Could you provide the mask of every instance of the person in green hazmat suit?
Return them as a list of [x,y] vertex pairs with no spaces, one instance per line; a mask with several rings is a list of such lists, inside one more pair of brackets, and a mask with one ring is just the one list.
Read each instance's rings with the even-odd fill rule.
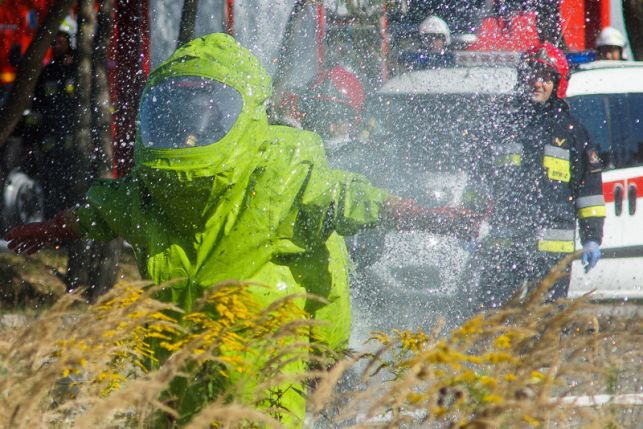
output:
[[[329,322],[319,327],[314,338],[339,351],[348,346],[351,313],[348,285],[349,260],[342,236],[382,224],[401,229],[419,228],[464,236],[475,233],[475,219],[459,208],[426,209],[371,185],[363,176],[329,168],[319,135],[289,127],[268,125],[267,104],[271,94],[271,79],[256,57],[226,34],[210,34],[183,45],[150,75],[140,101],[138,130],[135,145],[135,167],[129,175],[120,179],[99,181],[92,185],[83,204],[59,214],[53,220],[14,227],[6,236],[10,249],[20,253],[33,253],[41,247],[81,237],[106,241],[120,235],[132,245],[141,275],[157,284],[179,279],[159,294],[161,299],[171,301],[188,311],[204,289],[228,279],[269,286],[252,289],[257,301],[265,306],[289,294],[315,294],[325,300],[301,300],[301,306],[316,320]],[[287,427],[301,427],[305,410],[303,389],[286,389],[281,404],[290,412],[282,420]]]

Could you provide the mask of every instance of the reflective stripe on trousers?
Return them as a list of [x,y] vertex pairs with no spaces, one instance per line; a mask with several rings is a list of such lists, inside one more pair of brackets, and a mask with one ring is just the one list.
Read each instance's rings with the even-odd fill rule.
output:
[[575,239],[575,231],[572,229],[551,229],[549,230],[544,230],[539,234],[538,245],[538,250],[544,252],[567,253],[573,253],[575,249],[574,237]]
[[[536,244],[538,251],[552,253],[572,253],[575,249],[575,230],[571,229],[549,229],[538,232]],[[485,241],[491,246],[500,249],[506,249],[514,247],[518,244],[524,243],[524,241],[518,241],[517,237],[504,237],[500,234],[489,238]]]

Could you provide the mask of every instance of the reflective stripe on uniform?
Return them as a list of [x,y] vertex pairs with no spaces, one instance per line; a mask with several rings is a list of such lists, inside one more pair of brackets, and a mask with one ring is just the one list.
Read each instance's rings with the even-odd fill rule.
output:
[[601,206],[605,204],[604,196],[602,195],[596,195],[586,196],[580,197],[576,199],[576,207],[579,209],[585,208],[593,206]]
[[602,206],[595,206],[583,208],[578,210],[578,219],[582,219],[594,217],[606,217],[606,209],[604,205]]
[[538,250],[544,252],[567,253],[572,253],[575,249],[574,239],[575,231],[572,229],[551,229],[541,231],[539,240],[538,241]]
[[549,179],[552,180],[564,182],[569,182],[571,178],[570,150],[564,149],[550,145],[545,145],[544,152],[543,165],[547,170]]
[[571,241],[573,241],[575,237],[575,233],[574,229],[548,229],[540,231],[539,238],[546,240]]
[[500,166],[506,166],[510,165],[515,166],[520,166],[522,162],[522,158],[520,154],[506,154],[508,155],[503,155],[496,158],[495,163],[495,165]]
[[550,145],[546,145],[544,149],[544,152],[545,156],[548,156],[556,158],[565,160],[569,160],[570,158],[570,151],[566,149],[564,149]]
[[603,195],[593,195],[589,196],[581,197],[576,200],[576,206],[578,210],[578,218],[581,219],[593,217],[606,217],[606,210]]
[[573,241],[564,241],[542,240],[538,240],[538,250],[542,252],[568,253],[574,252],[575,248]]
[[506,165],[519,166],[521,165],[522,157],[523,145],[516,143],[507,143],[495,147],[495,151],[496,155],[494,163],[499,166]]

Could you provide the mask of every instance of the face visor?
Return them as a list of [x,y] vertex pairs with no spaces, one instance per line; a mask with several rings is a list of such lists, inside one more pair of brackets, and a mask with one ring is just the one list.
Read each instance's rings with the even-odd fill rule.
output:
[[139,127],[141,139],[145,148],[160,149],[179,149],[210,145],[220,140],[229,132],[242,110],[243,102],[241,94],[233,88],[215,80],[192,76],[170,77],[147,91],[141,102],[139,114]]

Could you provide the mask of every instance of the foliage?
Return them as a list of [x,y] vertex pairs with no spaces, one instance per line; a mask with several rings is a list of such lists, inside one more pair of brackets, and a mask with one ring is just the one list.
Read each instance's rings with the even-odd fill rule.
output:
[[[623,330],[600,332],[598,321],[587,298],[550,304],[541,301],[559,276],[564,275],[566,260],[522,301],[517,297],[501,310],[478,314],[451,332],[443,332],[438,328],[429,334],[422,330],[412,331],[374,332],[371,339],[379,345],[375,353],[365,356],[366,366],[361,377],[365,386],[361,391],[346,391],[344,401],[333,399],[340,409],[335,411],[334,423],[355,421],[372,423],[367,427],[494,428],[591,427],[627,427],[620,424],[634,423],[640,416],[641,408],[619,410],[615,400],[604,407],[592,406],[597,394],[604,393],[615,394],[624,393],[615,388],[615,373],[637,377],[641,370],[642,356],[636,345],[641,342],[641,320],[638,316],[631,319]],[[312,403],[319,413],[328,405],[327,396]],[[343,427],[364,427],[359,424]]]
[[[247,285],[232,283],[213,286],[189,314],[183,314],[180,309],[152,298],[156,289],[144,284],[123,284],[118,285],[94,306],[86,307],[73,295],[65,295],[50,309],[14,332],[4,332],[0,347],[0,371],[5,375],[0,382],[2,409],[0,416],[3,427],[126,427],[167,426],[187,415],[191,417],[200,410],[219,424],[249,421],[270,423],[276,427],[283,413],[278,400],[271,399],[271,390],[284,382],[300,382],[304,374],[294,373],[287,378],[282,372],[292,361],[307,357],[313,346],[294,341],[308,332],[312,323],[295,302],[302,297],[287,297],[265,309],[257,305]],[[191,403],[176,395],[194,396],[195,385],[199,386],[197,398],[206,402]],[[176,391],[177,380],[199,380]],[[251,395],[241,395],[245,383],[253,389]],[[235,380],[234,384],[225,383],[226,379]]]
[[[143,283],[120,283],[96,304],[88,307],[73,294],[65,295],[51,307],[14,329],[4,328],[0,334],[0,420],[2,427],[23,428],[44,427],[51,428],[100,427],[121,428],[166,427],[280,427],[287,413],[280,401],[279,389],[285,385],[315,385],[309,396],[309,425],[329,427],[533,428],[556,427],[626,427],[640,417],[640,408],[614,403],[590,407],[578,400],[602,393],[616,395],[623,393],[622,381],[641,377],[641,319],[637,315],[614,330],[602,330],[586,299],[543,304],[542,299],[561,271],[557,270],[523,300],[517,298],[502,310],[478,314],[454,330],[374,332],[371,341],[377,345],[372,353],[346,357],[327,370],[323,347],[304,340],[314,322],[301,308],[301,296],[288,297],[265,308],[258,304],[252,290],[261,286],[229,283],[210,288],[189,314],[153,298],[156,288]],[[315,361],[315,371],[292,366],[302,360]],[[347,374],[353,374],[353,384],[346,385]]]

